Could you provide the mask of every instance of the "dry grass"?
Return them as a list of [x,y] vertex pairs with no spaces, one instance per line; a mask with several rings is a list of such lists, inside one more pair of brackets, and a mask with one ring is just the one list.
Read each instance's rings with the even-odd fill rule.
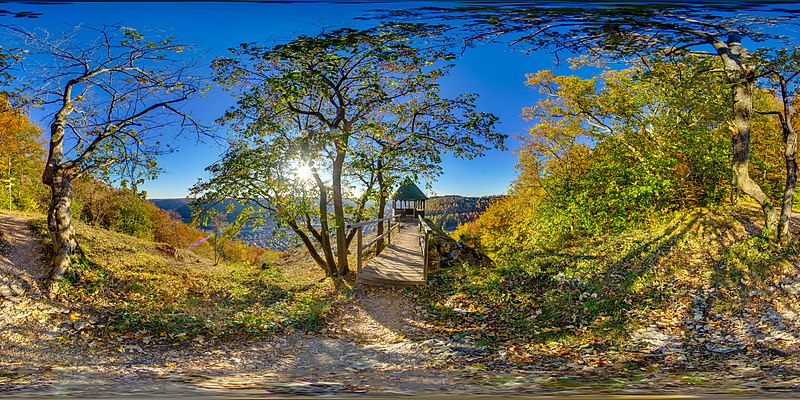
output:
[[499,267],[488,265],[461,265],[433,272],[435,284],[426,290],[432,309],[441,322],[496,342],[515,343],[520,353],[559,354],[581,357],[584,349],[605,350],[603,357],[642,356],[629,349],[641,349],[666,355],[674,348],[683,358],[729,351],[759,355],[762,351],[787,352],[789,347],[800,346],[800,340],[786,332],[797,332],[800,327],[796,316],[800,315],[800,243],[782,248],[758,236],[761,214],[757,208],[745,204],[740,206],[703,209],[671,214],[668,218],[653,221],[648,228],[632,230],[621,235],[607,235],[575,241],[555,252],[539,254],[530,264]]
[[[98,314],[109,332],[136,332],[169,339],[197,337],[263,336],[290,327],[309,330],[318,329],[335,291],[332,284],[315,267],[299,257],[287,257],[286,253],[270,252],[257,266],[240,263],[214,265],[212,261],[192,252],[93,227],[76,222],[77,238],[84,255],[76,258],[77,266],[60,288],[60,295],[69,302],[80,304]],[[41,234],[45,229],[41,218],[34,225]]]

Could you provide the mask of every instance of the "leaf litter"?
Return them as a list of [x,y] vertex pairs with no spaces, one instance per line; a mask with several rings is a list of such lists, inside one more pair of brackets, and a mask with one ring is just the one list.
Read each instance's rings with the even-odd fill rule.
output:
[[[318,332],[289,329],[266,338],[230,342],[216,338],[161,337],[144,330],[123,334],[108,334],[95,312],[68,304],[49,301],[30,290],[0,299],[0,392],[20,394],[119,393],[139,392],[210,393],[304,394],[421,393],[517,394],[550,392],[587,393],[718,392],[734,393],[795,392],[800,390],[800,358],[796,313],[800,311],[800,290],[794,264],[787,264],[782,271],[738,298],[743,300],[738,308],[716,309],[718,299],[732,296],[730,289],[705,287],[672,302],[672,306],[657,313],[650,310],[637,316],[642,325],[631,331],[627,342],[614,348],[590,335],[584,340],[520,343],[479,318],[480,304],[452,304],[463,311],[450,321],[437,318],[416,290],[358,286],[337,303]],[[4,280],[14,280],[17,276],[3,272]],[[503,340],[486,341],[488,334]],[[575,333],[585,328],[573,326]]]

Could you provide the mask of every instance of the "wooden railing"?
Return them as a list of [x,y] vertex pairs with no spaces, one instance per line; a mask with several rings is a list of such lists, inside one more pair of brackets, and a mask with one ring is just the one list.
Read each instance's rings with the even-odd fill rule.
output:
[[[391,243],[391,231],[401,225],[398,223],[391,224],[400,216],[393,215],[388,217],[361,222],[354,224],[348,224],[346,228],[348,232],[356,229],[357,251],[357,272],[360,273],[362,269],[363,261],[363,251],[367,249],[385,237],[387,238],[387,245]],[[363,228],[370,225],[379,223],[384,221],[389,221],[389,226],[384,233],[371,239],[367,244],[362,244],[363,240]],[[378,251],[376,251],[377,256]]]
[[419,232],[420,248],[422,253],[423,263],[423,279],[427,282],[429,262],[429,242],[430,236],[432,229],[427,222],[422,216],[418,216],[418,224]]

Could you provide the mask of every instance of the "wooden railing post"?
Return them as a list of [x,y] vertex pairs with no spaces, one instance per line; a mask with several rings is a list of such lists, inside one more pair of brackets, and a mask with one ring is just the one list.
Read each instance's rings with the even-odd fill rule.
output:
[[357,230],[357,269],[358,273],[360,273],[362,269],[362,235],[363,227],[358,227]]
[[423,279],[427,282],[428,273],[429,265],[429,246],[430,234],[431,230],[426,223],[422,217],[423,216],[418,216],[419,232],[419,237],[421,250],[423,261]]
[[423,252],[423,279],[427,282],[428,277],[429,257],[429,234],[427,229],[424,229],[424,240],[425,244]]

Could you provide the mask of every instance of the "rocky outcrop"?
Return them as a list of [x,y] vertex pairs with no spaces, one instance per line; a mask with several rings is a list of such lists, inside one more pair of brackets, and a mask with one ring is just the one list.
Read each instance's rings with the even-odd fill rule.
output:
[[445,268],[459,266],[465,263],[469,265],[475,265],[479,263],[492,262],[489,258],[483,254],[456,240],[440,229],[434,226],[431,221],[426,219],[432,230],[429,235],[429,271],[444,267]]

